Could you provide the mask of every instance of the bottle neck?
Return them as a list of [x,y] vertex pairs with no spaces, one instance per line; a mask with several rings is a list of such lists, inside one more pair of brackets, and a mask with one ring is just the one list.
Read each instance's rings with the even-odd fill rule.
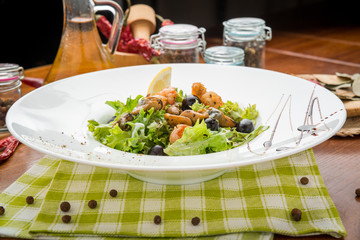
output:
[[[94,5],[92,0],[63,0],[64,18],[63,33],[68,26],[77,30],[84,31],[90,31],[95,27],[94,10]],[[77,29],[75,28],[79,28],[80,25],[82,29]]]
[[72,19],[77,17],[90,18],[94,18],[94,10],[93,12],[94,7],[94,3],[90,0],[63,0],[64,18],[64,20],[68,19]]

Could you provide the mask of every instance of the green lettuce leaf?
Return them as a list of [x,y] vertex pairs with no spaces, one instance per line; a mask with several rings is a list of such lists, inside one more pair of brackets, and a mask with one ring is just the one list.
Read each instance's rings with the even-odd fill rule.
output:
[[[164,147],[169,144],[169,136],[171,132],[171,128],[167,123],[164,116],[165,110],[155,111],[152,109],[145,111],[141,108],[139,114],[135,115],[133,121],[126,122],[129,127],[130,128],[125,131],[120,128],[117,123],[113,128],[113,122],[106,124],[101,124],[93,120],[88,121],[88,130],[93,133],[94,138],[109,147],[123,151],[134,153],[147,153],[150,148],[156,144]],[[119,101],[106,102],[115,109],[119,117],[124,113],[131,111],[134,107],[134,99],[128,98],[127,103],[125,104]],[[136,99],[140,99],[139,95]]]
[[106,101],[106,104],[110,106],[116,110],[115,116],[117,116],[121,115],[126,112],[131,112],[137,105],[139,101],[143,96],[142,95],[138,95],[135,99],[130,98],[132,97],[127,98],[126,103],[124,103],[118,100],[116,101]]
[[201,123],[197,122],[193,127],[186,128],[184,132],[182,137],[178,140],[163,150],[167,155],[178,156],[194,155],[203,154],[222,151],[229,148],[228,141],[226,135],[227,134],[210,131],[206,126],[206,124],[203,120]]
[[220,108],[221,111],[225,113],[224,114],[228,116],[237,122],[238,122],[245,118],[251,120],[256,120],[256,119],[259,115],[259,113],[257,109],[256,108],[256,104],[252,105],[249,104],[249,106],[245,108],[242,109],[236,102],[234,103],[230,101],[228,101],[222,105]]
[[163,150],[167,155],[176,156],[196,155],[209,153],[218,152],[230,149],[240,146],[252,140],[263,132],[269,128],[266,126],[260,126],[251,133],[242,133],[238,132],[234,129],[226,128],[221,128],[219,132],[207,130],[204,120],[200,123],[196,123],[193,127],[189,127],[185,129],[183,136],[178,140]]
[[207,108],[204,104],[200,103],[196,100],[196,102],[191,106],[189,107],[196,112],[202,109],[206,109]]

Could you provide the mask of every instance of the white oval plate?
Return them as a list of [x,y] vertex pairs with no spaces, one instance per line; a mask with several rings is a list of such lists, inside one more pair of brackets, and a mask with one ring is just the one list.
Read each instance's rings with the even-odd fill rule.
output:
[[[56,157],[76,162],[102,167],[122,169],[130,175],[142,180],[162,184],[186,184],[200,182],[214,178],[224,173],[227,169],[271,160],[291,155],[315,146],[330,138],[342,127],[346,118],[346,112],[343,103],[333,94],[324,88],[302,79],[281,73],[261,69],[205,64],[158,64],[112,69],[75,76],[43,86],[22,97],[13,105],[7,114],[6,120],[9,131],[23,143],[36,150]],[[118,100],[125,101],[128,96],[146,95],[149,83],[160,70],[168,66],[172,66],[172,85],[190,94],[192,82],[202,82],[208,90],[217,92],[223,100],[237,102],[244,107],[255,103],[260,113],[258,124],[268,124],[270,128],[247,145],[223,152],[193,156],[166,156],[162,157],[128,153],[109,148],[96,141],[88,131],[87,122],[90,118],[104,123],[114,114],[114,110],[104,103],[108,100]],[[303,125],[310,100],[314,98],[313,115],[313,123],[317,129],[315,133],[304,133],[300,142],[296,144],[302,134],[296,128]],[[276,131],[271,142],[272,146],[266,151],[263,146],[264,142],[268,142],[277,124]],[[287,150],[277,151],[284,146]]]

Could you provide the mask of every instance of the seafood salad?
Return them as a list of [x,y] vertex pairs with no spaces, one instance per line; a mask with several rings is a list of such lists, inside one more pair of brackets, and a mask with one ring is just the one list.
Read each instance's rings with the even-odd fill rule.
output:
[[259,114],[254,104],[241,108],[238,103],[229,101],[223,102],[222,97],[212,91],[208,91],[202,83],[196,82],[191,86],[191,94],[184,94],[184,92],[173,87],[168,87],[154,94],[149,94],[144,97],[140,95],[134,98],[129,97],[126,102],[116,101],[109,101],[105,103],[116,110],[114,116],[105,123],[100,123],[94,120],[88,120],[88,128],[96,140],[109,147],[123,151],[142,154],[180,156],[204,154],[223,151],[237,147],[253,139],[268,128],[264,126],[255,126]]

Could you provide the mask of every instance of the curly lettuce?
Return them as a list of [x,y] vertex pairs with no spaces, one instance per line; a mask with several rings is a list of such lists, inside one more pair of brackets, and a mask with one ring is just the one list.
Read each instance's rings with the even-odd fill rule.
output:
[[186,128],[184,132],[182,137],[167,147],[164,151],[167,155],[176,156],[180,156],[195,155],[218,152],[234,148],[246,143],[250,141],[267,129],[267,127],[261,126],[256,129],[250,133],[242,133],[238,132],[234,129],[225,128],[221,128],[219,132],[217,131],[212,131],[208,129],[205,122],[201,120],[200,124],[198,121],[193,127]]
[[107,102],[107,104],[114,108],[116,111],[115,115],[116,117],[114,121],[106,124],[101,124],[94,120],[88,120],[88,130],[93,133],[94,138],[106,146],[119,150],[134,153],[147,153],[150,148],[155,145],[160,145],[164,147],[169,144],[169,137],[171,130],[164,117],[165,111],[154,111],[154,109],[150,109],[149,111],[140,110],[139,114],[135,115],[133,120],[126,123],[129,127],[125,130],[121,129],[118,124],[114,124],[121,115],[128,112],[131,112],[136,105],[134,103],[137,98],[138,102],[138,97],[134,99],[128,98],[127,103],[125,104],[119,101]]
[[222,105],[220,108],[221,111],[225,113],[224,114],[228,116],[237,122],[241,121],[241,119],[247,119],[255,121],[259,114],[258,110],[256,108],[256,104],[252,105],[249,104],[249,106],[245,108],[241,108],[236,102],[234,103],[230,101],[228,101]]
[[[126,102],[116,101],[108,101],[105,103],[115,110],[115,117],[111,122],[105,123],[100,123],[94,120],[88,120],[88,130],[93,133],[94,138],[108,147],[123,151],[134,153],[147,154],[150,148],[156,145],[164,146],[164,151],[167,155],[176,156],[196,155],[223,151],[237,147],[250,141],[267,129],[269,127],[261,126],[250,133],[245,133],[237,132],[235,128],[222,128],[218,131],[210,131],[204,121],[199,121],[193,126],[187,127],[184,132],[182,137],[172,144],[169,141],[169,137],[173,129],[167,122],[165,118],[165,110],[160,110],[156,111],[152,109],[145,111],[142,108],[137,115],[134,115],[131,121],[126,122],[126,127],[120,127],[117,121],[127,113],[131,113],[143,96],[139,95],[134,98],[128,98]],[[255,105],[250,105],[245,108],[240,108],[238,104],[228,101],[219,109],[237,122],[244,118],[252,120],[254,124],[259,114]],[[204,108],[203,104],[196,102],[192,107],[194,111]],[[183,93],[179,91],[180,95],[178,100],[183,99]]]

